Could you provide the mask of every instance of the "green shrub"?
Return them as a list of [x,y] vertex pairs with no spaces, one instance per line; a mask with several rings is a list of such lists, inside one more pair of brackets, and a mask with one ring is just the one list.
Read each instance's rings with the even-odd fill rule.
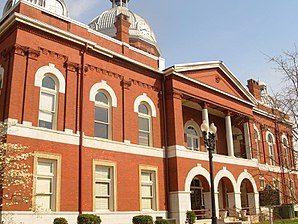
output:
[[67,220],[64,218],[55,218],[53,224],[68,224]]
[[169,224],[169,222],[167,220],[163,219],[157,219],[155,222],[155,224]]
[[141,215],[133,217],[133,221],[132,219],[133,224],[153,224],[153,220],[151,216],[147,215]]
[[77,223],[80,224],[100,224],[101,222],[101,221],[100,217],[92,214],[79,214],[78,218],[77,219]]
[[196,214],[192,211],[187,211],[186,214],[186,223],[189,224],[194,224],[196,221]]

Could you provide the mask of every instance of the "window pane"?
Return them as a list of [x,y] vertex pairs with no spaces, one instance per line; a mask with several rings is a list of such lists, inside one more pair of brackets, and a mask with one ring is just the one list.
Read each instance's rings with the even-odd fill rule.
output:
[[194,136],[198,136],[196,130],[192,127],[188,127],[187,130],[187,134],[190,134]]
[[110,176],[110,168],[108,167],[100,166],[96,166],[96,171],[95,178],[98,179],[108,179],[112,178]]
[[94,129],[94,136],[97,137],[101,138],[108,139],[108,125],[99,123],[95,123],[94,126],[95,124]]
[[108,123],[108,109],[106,108],[99,107],[95,107],[95,119],[96,121],[100,121],[106,123]]
[[139,132],[139,143],[140,145],[149,146],[149,133]]
[[109,198],[96,198],[96,210],[109,210]]
[[53,170],[52,171],[53,166],[52,168],[52,162],[40,161],[38,161],[37,173],[39,174],[42,173],[52,174]]
[[152,197],[153,196],[152,191],[152,186],[148,185],[150,186],[142,186],[142,197]]
[[105,104],[108,105],[108,100],[107,96],[103,93],[102,92],[98,92],[95,97],[96,102],[97,101]]
[[142,199],[142,209],[152,209],[152,199]]
[[39,194],[48,194],[52,193],[52,179],[48,178],[42,178],[38,177],[37,179],[36,188],[36,193]]
[[51,210],[51,196],[49,195],[44,195],[40,196],[36,196],[36,202],[37,206],[45,210]]
[[43,78],[42,83],[42,87],[48,88],[54,90],[56,89],[56,86],[54,81],[51,77],[47,76]]
[[149,120],[150,119],[146,118],[139,117],[139,130],[141,130],[149,132]]
[[138,108],[138,112],[144,114],[149,115],[149,111],[146,105],[142,104],[140,104]]
[[148,182],[152,181],[152,173],[148,172],[142,172],[141,175],[141,181],[144,182]]
[[40,98],[40,108],[41,110],[50,111],[54,111],[55,97],[54,95],[42,92]]
[[194,150],[198,150],[198,139],[194,138],[193,140],[193,144]]
[[189,137],[187,137],[187,147],[190,149],[192,149],[192,139]]
[[96,196],[108,196],[110,195],[109,188],[109,183],[97,183],[96,186]]
[[49,129],[53,129],[53,125],[52,122],[42,121],[44,120],[39,120],[39,127],[41,127]]

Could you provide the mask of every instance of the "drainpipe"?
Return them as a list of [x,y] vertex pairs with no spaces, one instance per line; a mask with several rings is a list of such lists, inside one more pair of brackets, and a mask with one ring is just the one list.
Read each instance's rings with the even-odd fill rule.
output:
[[163,120],[162,118],[163,124],[162,123],[163,129],[164,144],[165,150],[165,174],[166,196],[166,206],[168,213],[168,218],[170,218],[170,212],[171,208],[170,201],[170,184],[169,167],[168,148],[167,134],[168,135],[167,119],[166,96],[165,97],[166,92],[166,88],[165,86],[166,78],[164,75],[161,84],[162,82],[162,96]]
[[83,175],[82,168],[82,164],[83,158],[82,160],[83,154],[83,107],[84,85],[85,65],[85,55],[88,48],[88,43],[85,43],[85,47],[81,53],[81,68],[80,87],[80,91],[79,116],[79,213],[82,214],[82,208],[83,198],[82,200],[83,192],[82,187],[83,185],[83,181],[82,179]]

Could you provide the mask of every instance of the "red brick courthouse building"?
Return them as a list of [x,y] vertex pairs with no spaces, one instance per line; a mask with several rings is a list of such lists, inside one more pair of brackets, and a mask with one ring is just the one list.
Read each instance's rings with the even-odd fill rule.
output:
[[[51,224],[56,217],[65,217],[70,223],[74,223],[79,212],[100,214],[103,224],[129,224],[134,215],[145,214],[155,217],[175,218],[177,224],[184,224],[186,210],[204,210],[208,214],[211,204],[208,158],[200,126],[204,120],[209,124],[214,123],[217,128],[214,162],[214,178],[217,215],[226,210],[229,217],[244,209],[250,214],[258,214],[263,208],[259,195],[267,185],[279,191],[280,203],[292,203],[298,175],[292,171],[295,166],[292,143],[291,124],[287,119],[280,119],[279,112],[269,107],[266,86],[258,81],[248,80],[247,89],[221,61],[174,65],[166,68],[154,35],[146,20],[128,9],[128,0],[111,0],[113,6],[86,25],[70,18],[64,0],[7,0],[0,23],[0,75],[1,79],[0,112],[1,120],[15,124],[9,128],[7,138],[9,142],[21,143],[35,153],[30,162],[34,176],[32,187],[32,201],[28,204],[22,204],[4,209],[3,214],[11,213],[15,221],[26,224]],[[35,214],[29,208],[38,208]]]

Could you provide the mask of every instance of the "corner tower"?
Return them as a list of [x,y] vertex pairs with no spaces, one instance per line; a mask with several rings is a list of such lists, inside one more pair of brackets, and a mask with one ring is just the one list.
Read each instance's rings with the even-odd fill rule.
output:
[[128,22],[130,23],[129,32],[129,44],[137,48],[147,52],[156,56],[160,56],[160,50],[157,43],[155,36],[148,22],[144,18],[140,16],[128,9],[129,0],[110,0],[112,3],[112,8],[104,12],[100,15],[95,18],[89,23],[89,27],[94,30],[100,32],[114,38],[118,37],[117,36],[117,29],[115,25],[118,15],[122,14],[128,17]]

